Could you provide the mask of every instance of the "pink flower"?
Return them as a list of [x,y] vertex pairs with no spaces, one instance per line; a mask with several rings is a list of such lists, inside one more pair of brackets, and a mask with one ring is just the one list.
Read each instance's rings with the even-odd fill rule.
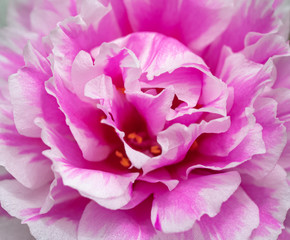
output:
[[0,163],[2,167],[0,177],[1,222],[11,221],[11,229],[0,228],[3,239],[19,239],[19,231],[29,238],[27,228],[8,216],[16,217],[26,224],[34,237],[41,240],[132,239],[148,240],[193,239],[197,240],[220,239],[290,239],[290,213],[286,219],[290,204],[289,174],[290,170],[290,52],[287,40],[289,32],[289,1],[269,0],[186,0],[182,1],[150,0],[14,0],[8,15],[8,26],[1,30],[0,57]]

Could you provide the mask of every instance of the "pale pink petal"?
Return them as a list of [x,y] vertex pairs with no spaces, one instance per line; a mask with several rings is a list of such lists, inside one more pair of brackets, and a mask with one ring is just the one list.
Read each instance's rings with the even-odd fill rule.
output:
[[[261,178],[265,176],[274,169],[281,155],[286,144],[287,138],[284,124],[276,118],[277,112],[277,104],[274,100],[267,98],[258,98],[255,103],[255,116],[257,121],[263,128],[262,132],[263,136],[263,140],[265,144],[266,152],[265,154],[259,154],[253,157],[248,161],[238,167],[239,172],[244,173],[250,174],[253,178]],[[246,150],[250,149],[247,146]]]
[[276,239],[281,232],[283,227],[283,223],[290,205],[289,201],[290,197],[290,192],[289,187],[286,181],[286,174],[284,170],[278,165],[277,165],[273,171],[265,177],[263,179],[254,181],[252,178],[247,178],[243,180],[242,187],[259,208],[260,223],[257,229],[254,230],[251,236],[251,239]]
[[243,54],[233,54],[230,49],[225,48],[223,54],[227,55],[224,62],[222,62],[219,70],[220,74],[219,75],[222,80],[227,83],[228,87],[234,89],[229,93],[233,94],[233,102],[228,114],[231,116],[231,126],[227,132],[221,134],[208,136],[202,140],[200,150],[205,154],[219,156],[227,156],[246,136],[249,130],[252,128],[255,121],[252,115],[252,108],[254,99],[257,97],[262,87],[271,82],[270,78],[272,69],[272,65],[270,64],[264,66],[247,60]]
[[14,118],[15,124],[20,134],[30,137],[40,137],[40,128],[36,126],[34,122],[35,118],[39,117],[43,117],[43,111],[42,107],[48,102],[53,101],[49,95],[48,97],[44,87],[44,82],[51,77],[50,65],[47,59],[44,58],[37,50],[33,48],[31,44],[28,44],[24,50],[25,67],[19,70],[17,74],[13,75],[9,78],[9,88],[11,96],[11,100],[13,107]]
[[227,173],[215,174],[202,176],[194,175],[190,175],[186,181],[180,182],[176,188],[170,192],[161,192],[155,194],[152,208],[151,217],[152,223],[156,229],[166,233],[181,232],[189,230],[192,227],[196,220],[200,220],[201,217],[206,214],[212,217],[217,215],[223,202],[225,202],[234,192],[238,187],[240,183],[240,175],[236,172],[231,172]]
[[200,234],[201,238],[197,238],[204,240],[211,239],[215,240],[220,239],[230,239],[234,240],[249,239],[250,236],[253,230],[258,227],[259,223],[259,209],[257,206],[247,195],[240,187],[222,206],[220,211],[218,215],[212,218],[208,216],[203,216],[200,221],[195,224],[198,225],[194,227],[192,233],[192,237]]
[[80,221],[78,232],[78,240],[102,239],[113,240],[132,240],[141,239],[147,240],[151,239],[155,232],[152,226],[148,220],[148,211],[144,210],[150,208],[147,205],[141,209],[140,207],[131,211],[119,211],[121,210],[113,211],[103,208],[91,201],[87,206]]
[[213,1],[209,0],[195,1],[174,1],[170,2],[164,1],[151,1],[124,0],[125,5],[127,10],[130,22],[134,31],[142,31],[159,32],[165,35],[173,37],[186,44],[196,51],[200,51],[219,36],[226,28],[229,23],[233,9],[233,1]]
[[4,180],[0,182],[0,195],[2,207],[12,216],[14,216],[24,221],[29,226],[31,233],[36,239],[43,240],[47,239],[47,235],[52,239],[77,240],[77,229],[80,217],[84,208],[88,201],[85,199],[80,199],[70,200],[60,204],[55,205],[50,211],[51,212],[41,215],[40,212],[41,208],[47,196],[49,189],[49,185],[43,187],[36,190],[30,190],[22,186],[15,180]]
[[273,88],[290,88],[290,71],[288,65],[289,67],[290,59],[290,55],[288,54],[286,55],[273,57],[273,62],[275,66],[275,70],[276,74],[275,79],[276,80],[274,84]]
[[211,156],[207,156],[199,153],[195,151],[190,152],[187,156],[184,162],[181,162],[180,167],[179,165],[178,171],[182,176],[186,176],[194,169],[202,168],[214,170],[220,170],[225,169],[232,168],[241,164],[249,160],[256,154],[264,154],[266,151],[264,142],[262,136],[262,128],[259,124],[255,124],[251,130],[249,131],[247,135],[240,144],[225,157]]
[[285,229],[283,229],[281,234],[279,235],[278,240],[288,240],[290,237],[290,214],[288,210],[288,213],[284,222]]
[[259,63],[263,64],[267,62],[269,58],[276,55],[280,55],[285,54],[289,52],[289,45],[286,43],[284,38],[277,34],[269,34],[264,36],[256,42],[254,44],[250,44],[243,49],[243,54],[250,60]]
[[218,62],[221,50],[225,45],[230,47],[235,53],[241,50],[245,47],[246,37],[251,34],[258,39],[267,33],[278,32],[281,24],[279,20],[275,15],[272,0],[255,0],[251,1],[237,0],[239,1],[234,1],[234,5],[232,14],[233,16],[229,25],[226,30],[221,34],[220,38],[217,38],[205,53],[203,57],[208,65],[214,70]]
[[47,148],[43,142],[39,139],[26,137],[19,134],[14,125],[13,116],[11,112],[11,106],[5,104],[1,102],[0,107],[0,128],[1,126],[0,135],[0,165],[4,166],[8,172],[16,178],[20,183],[29,188],[37,188],[44,185],[53,179],[53,175],[51,169],[51,161],[41,154]]

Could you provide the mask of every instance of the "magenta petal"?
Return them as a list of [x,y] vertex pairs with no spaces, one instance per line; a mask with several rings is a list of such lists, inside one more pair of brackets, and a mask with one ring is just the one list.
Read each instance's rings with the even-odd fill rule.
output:
[[254,230],[251,237],[254,239],[276,239],[281,232],[283,228],[283,223],[286,217],[287,212],[290,206],[289,200],[290,198],[290,192],[289,187],[286,181],[286,174],[284,170],[278,165],[277,165],[273,171],[261,180],[255,181],[250,178],[244,179],[242,186],[251,199],[255,202],[259,209],[260,223],[257,229]]
[[201,217],[206,214],[212,217],[217,215],[223,202],[225,202],[234,192],[238,187],[240,183],[240,175],[236,172],[229,172],[218,174],[208,175],[204,176],[192,175],[186,181],[180,182],[178,186],[174,190],[162,193],[155,193],[154,198],[151,215],[151,220],[156,229],[166,233],[170,233],[186,231],[192,227],[196,220],[200,220]]
[[48,82],[47,86],[47,90],[53,94],[57,99],[61,109],[66,116],[66,120],[74,137],[82,151],[84,158],[90,161],[101,161],[107,158],[112,150],[110,145],[106,142],[105,138],[105,134],[103,131],[103,126],[100,122],[102,112],[90,104],[88,104],[80,100],[76,95],[72,93],[61,84],[56,83],[57,86],[53,86],[54,83]]
[[197,227],[193,228],[193,236],[199,232],[204,240],[209,239],[217,239],[216,236],[219,236],[220,239],[230,239],[234,240],[249,239],[250,236],[253,230],[258,227],[259,223],[259,208],[255,204],[240,187],[222,206],[220,210],[219,214],[212,218],[208,216],[203,216],[200,221],[196,223]]
[[59,134],[48,128],[44,124],[43,129],[43,139],[46,144],[52,148],[52,150],[47,150],[45,153],[53,162],[54,169],[62,178],[64,185],[74,188],[82,195],[99,203],[99,204],[108,208],[117,209],[127,204],[130,200],[131,186],[134,181],[138,177],[139,173],[129,173],[121,174],[108,172],[95,169],[90,169],[93,165],[83,159],[79,150],[75,142],[70,141],[66,136],[60,136]]

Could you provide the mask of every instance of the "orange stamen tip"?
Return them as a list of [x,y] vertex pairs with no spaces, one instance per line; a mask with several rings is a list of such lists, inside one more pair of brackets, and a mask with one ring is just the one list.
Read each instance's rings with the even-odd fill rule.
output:
[[123,155],[120,151],[116,150],[115,153],[116,156],[120,158],[123,158]]
[[118,88],[118,91],[122,93],[123,94],[125,94],[125,88]]
[[134,132],[132,134],[131,132],[128,136],[128,139],[134,140],[139,144],[141,144],[143,142],[143,138]]
[[150,151],[151,153],[156,154],[160,154],[161,152],[161,148],[157,145],[153,146],[151,146]]
[[192,151],[197,149],[198,148],[198,144],[197,141],[194,141],[190,148],[191,151],[192,149]]
[[128,167],[131,165],[129,160],[130,159],[126,158],[123,157],[120,162],[120,163],[122,166],[127,168]]

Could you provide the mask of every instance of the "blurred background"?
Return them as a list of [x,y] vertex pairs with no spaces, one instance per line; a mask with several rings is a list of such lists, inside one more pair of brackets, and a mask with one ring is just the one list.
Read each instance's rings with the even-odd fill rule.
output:
[[5,25],[6,21],[6,13],[7,7],[9,0],[0,0],[0,27],[3,27]]

